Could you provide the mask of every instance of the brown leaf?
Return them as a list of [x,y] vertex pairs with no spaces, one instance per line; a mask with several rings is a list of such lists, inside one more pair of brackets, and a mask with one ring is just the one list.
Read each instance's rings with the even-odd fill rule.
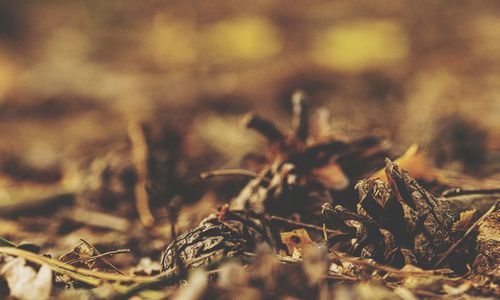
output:
[[307,245],[313,244],[313,242],[305,229],[298,229],[288,232],[284,232],[280,233],[282,242],[286,245],[290,254],[298,251],[302,252]]
[[476,211],[475,209],[471,209],[460,213],[460,215],[459,220],[455,222],[452,226],[452,230],[459,231],[465,231],[474,220],[474,218]]
[[[418,151],[418,145],[412,144],[405,152],[405,153],[394,161],[400,168],[405,170],[413,177],[417,179],[421,179],[427,181],[432,181],[436,178],[436,174],[422,153]],[[381,180],[386,181],[385,172],[385,168],[383,168],[371,176],[372,179],[378,178]]]

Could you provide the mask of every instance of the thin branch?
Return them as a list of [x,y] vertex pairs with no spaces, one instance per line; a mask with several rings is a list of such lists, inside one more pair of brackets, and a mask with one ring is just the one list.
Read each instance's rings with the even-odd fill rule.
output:
[[[112,255],[126,253],[130,253],[130,249],[120,249],[112,251],[111,251],[96,255],[90,257],[86,257],[74,259],[66,262],[68,264],[73,264],[79,262],[83,262],[96,260],[100,258],[102,258],[106,256],[110,256]],[[124,273],[119,272],[122,274]]]
[[398,269],[389,266],[383,265],[368,261],[358,258],[349,257],[337,254],[336,252],[330,251],[332,256],[336,259],[343,260],[347,261],[353,264],[364,267],[376,269],[399,276],[406,276],[410,275],[417,276],[422,276],[437,275],[446,274],[452,271],[448,269],[436,270],[425,270],[413,271]]
[[[100,257],[100,258],[104,263],[112,268],[120,274],[122,275],[126,275],[122,272],[110,262],[104,257]],[[81,241],[82,242],[92,249],[93,251],[99,255],[102,255],[92,244],[83,239],[80,239]],[[125,249],[129,252],[131,251],[129,249]],[[119,251],[118,249],[117,251]]]
[[[67,275],[79,281],[84,282],[93,286],[97,286],[101,284],[102,280],[116,281],[121,282],[127,282],[144,283],[158,280],[157,277],[151,276],[129,276],[98,271],[75,267],[66,263],[47,257],[36,254],[22,249],[9,247],[0,247],[0,253],[2,253],[26,259],[26,260],[39,265],[47,264],[54,272]],[[176,271],[174,270],[168,273],[170,274]],[[162,276],[166,276],[166,273]]]
[[150,210],[148,196],[145,187],[147,176],[147,166],[148,152],[146,140],[143,130],[139,123],[130,120],[128,128],[128,133],[132,146],[132,151],[135,167],[137,174],[137,180],[135,186],[135,193],[136,207],[141,223],[146,227],[152,227],[154,223],[154,218]]
[[221,176],[225,176],[238,175],[250,177],[254,178],[259,176],[259,174],[255,172],[249,170],[239,169],[222,169],[220,170],[215,170],[203,172],[199,176],[203,179],[207,179],[212,177]]
[[449,189],[444,191],[442,194],[443,197],[447,197],[463,195],[471,195],[478,194],[485,195],[500,194],[500,188],[496,188],[476,189],[456,188],[452,188],[454,189]]
[[291,220],[282,217],[276,216],[269,216],[268,218],[271,222],[273,221],[283,223],[294,226],[307,228],[321,232],[325,232],[333,234],[338,234],[341,232],[334,230],[325,228],[311,224],[304,223]]

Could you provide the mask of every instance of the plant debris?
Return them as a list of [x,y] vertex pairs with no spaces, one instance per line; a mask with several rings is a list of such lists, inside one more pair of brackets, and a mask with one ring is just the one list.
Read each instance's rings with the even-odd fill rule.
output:
[[326,118],[309,119],[309,98],[299,90],[292,97],[292,119],[290,132],[286,133],[271,121],[253,114],[245,115],[244,124],[267,138],[268,146],[264,153],[250,153],[243,158],[241,167],[201,172],[201,178],[192,179],[185,174],[202,171],[194,163],[206,166],[204,156],[188,163],[183,161],[181,148],[187,142],[166,125],[155,131],[151,123],[129,122],[128,142],[87,161],[59,182],[39,183],[57,191],[50,197],[58,197],[61,190],[67,191],[68,201],[42,202],[58,213],[40,212],[41,217],[32,219],[33,211],[14,210],[24,222],[18,230],[35,231],[42,227],[62,238],[44,242],[54,249],[31,243],[13,243],[3,236],[0,240],[0,276],[6,283],[1,287],[3,295],[21,299],[99,299],[103,298],[120,299],[210,299],[215,298],[270,299],[281,298],[312,299],[348,298],[363,299],[402,299],[460,297],[468,298],[499,297],[499,189],[495,187],[462,188],[451,183],[469,181],[468,177],[449,179],[444,171],[433,168],[414,144],[398,157],[385,139],[374,135],[347,138],[333,133]]

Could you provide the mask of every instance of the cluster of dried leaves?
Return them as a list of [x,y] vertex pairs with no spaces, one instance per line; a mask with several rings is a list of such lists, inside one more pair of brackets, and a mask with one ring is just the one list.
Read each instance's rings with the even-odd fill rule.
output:
[[[230,169],[205,172],[201,177],[228,176],[232,179],[214,185],[187,179],[182,170],[191,167],[179,165],[178,132],[131,123],[129,130],[131,147],[125,147],[93,160],[78,176],[78,190],[73,191],[77,204],[65,209],[54,231],[71,231],[74,236],[83,232],[67,228],[83,225],[109,230],[127,242],[113,244],[116,248],[104,251],[83,239],[77,239],[75,248],[56,259],[44,253],[34,244],[14,244],[6,240],[0,241],[0,274],[4,280],[3,293],[19,299],[99,299],[104,298],[173,299],[273,299],[277,298],[318,299],[344,298],[349,299],[402,299],[460,297],[471,299],[478,297],[498,297],[500,245],[498,204],[500,190],[492,186],[464,190],[444,173],[430,167],[414,145],[394,162],[384,158],[392,156],[391,149],[383,139],[373,136],[350,138],[333,135],[329,127],[328,113],[322,110],[310,120],[306,96],[299,91],[292,98],[293,110],[292,129],[285,134],[271,122],[256,115],[245,116],[245,125],[267,137],[270,147],[266,153],[246,155],[242,165],[245,169]],[[210,198],[225,202],[215,213],[204,215],[207,210],[200,207]],[[130,247],[137,257],[134,268],[116,258],[129,251]],[[170,237],[171,242],[162,252],[159,264],[154,256]],[[206,192],[198,203],[186,203],[186,199],[202,196],[201,190]],[[197,216],[206,217],[198,224],[185,220],[186,215],[196,220]],[[235,190],[234,186],[242,189],[232,197],[227,197],[227,191]],[[164,219],[164,226],[155,226],[155,219]],[[123,272],[119,266],[128,265],[127,271]],[[137,213],[139,221],[129,221]],[[209,201],[209,210],[217,204]],[[187,207],[196,212],[187,215]]]

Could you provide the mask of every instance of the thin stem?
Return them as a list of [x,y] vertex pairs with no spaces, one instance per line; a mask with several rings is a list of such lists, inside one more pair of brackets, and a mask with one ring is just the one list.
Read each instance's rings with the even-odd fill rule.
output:
[[[97,260],[97,259],[112,255],[126,253],[130,253],[130,249],[119,249],[117,250],[111,251],[100,254],[94,256],[81,258],[74,259],[66,262],[68,264],[73,264],[78,262],[89,261]],[[124,273],[119,272],[122,274]]]
[[[156,281],[158,277],[150,276],[127,276],[125,275],[102,272],[75,267],[66,263],[57,260],[32,253],[28,251],[17,248],[7,247],[0,247],[0,253],[2,253],[18,257],[21,257],[29,261],[39,265],[46,264],[56,273],[66,274],[75,279],[97,287],[101,282],[101,280],[105,280],[123,282],[130,282],[143,283]],[[175,270],[171,271],[175,273]]]
[[[100,257],[100,258],[104,263],[112,268],[120,274],[122,275],[126,275],[122,272],[110,262],[104,257]],[[102,256],[100,252],[90,243],[83,239],[80,239],[81,241],[82,242],[92,249],[97,254]],[[129,249],[125,249],[129,252],[131,251]],[[118,249],[117,251],[119,251]]]
[[147,178],[148,166],[147,168],[148,153],[148,149],[145,135],[142,128],[139,123],[130,120],[128,128],[128,133],[132,146],[132,151],[134,163],[137,174],[137,180],[134,186],[136,206],[139,218],[144,227],[149,228],[154,225],[154,218],[150,209],[148,196],[145,189],[145,185]]
[[458,188],[455,188],[444,191],[442,194],[443,197],[447,197],[463,195],[470,195],[479,194],[483,195],[500,194],[500,190],[499,188],[485,189],[472,189]]
[[207,179],[212,177],[221,176],[225,176],[238,175],[250,177],[254,178],[259,176],[259,174],[255,172],[249,170],[239,169],[223,169],[221,170],[215,170],[203,172],[199,176],[203,179]]
[[447,269],[439,270],[422,270],[414,271],[398,269],[389,266],[383,265],[357,258],[349,257],[338,254],[330,249],[331,256],[335,258],[335,259],[344,260],[356,265],[369,268],[377,269],[386,272],[394,274],[392,275],[405,276],[411,275],[416,276],[425,276],[441,274],[446,274],[452,271]]
[[277,216],[271,216],[267,218],[271,221],[274,221],[294,226],[307,228],[321,232],[325,232],[333,234],[339,234],[339,231],[334,230],[325,228],[311,224],[304,223],[291,220]]

